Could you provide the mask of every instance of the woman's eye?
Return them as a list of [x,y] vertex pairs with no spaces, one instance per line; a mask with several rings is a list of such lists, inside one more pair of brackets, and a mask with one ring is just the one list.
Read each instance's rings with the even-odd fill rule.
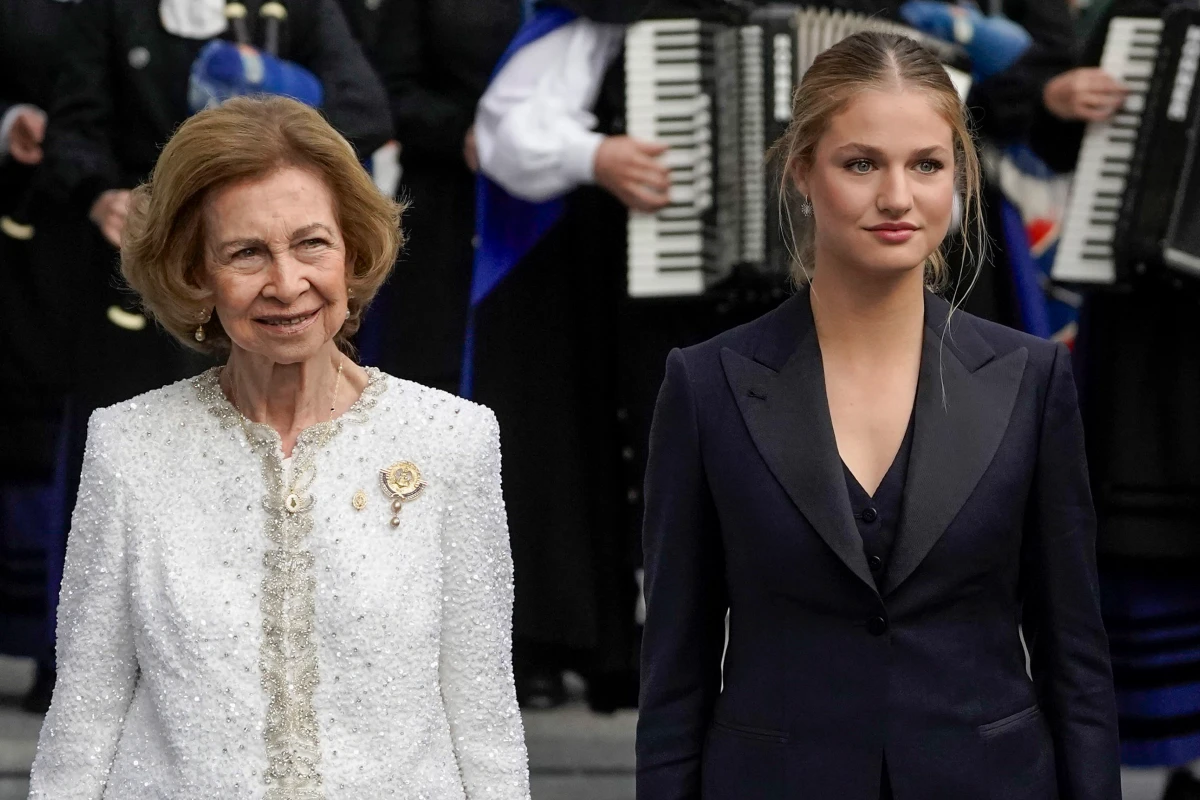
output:
[[872,163],[864,158],[850,162],[847,166],[849,170],[856,174],[866,174],[872,169]]
[[325,240],[316,238],[312,239],[309,239],[302,242],[302,246],[309,248],[319,247],[326,244]]
[[250,258],[256,255],[257,251],[252,248],[244,248],[234,253],[234,259],[243,259]]
[[941,162],[934,160],[926,160],[918,163],[917,167],[919,171],[925,174],[932,174],[942,169],[943,166]]

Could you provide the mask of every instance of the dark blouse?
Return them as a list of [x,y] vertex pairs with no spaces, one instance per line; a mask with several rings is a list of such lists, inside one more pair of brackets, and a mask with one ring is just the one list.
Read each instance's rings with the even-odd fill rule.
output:
[[851,505],[870,569],[877,586],[881,586],[887,569],[900,521],[903,494],[906,481],[914,428],[914,417],[910,419],[904,438],[892,463],[873,496],[864,489],[843,461],[843,466]]
[[[915,411],[909,422],[905,435],[893,461],[873,496],[864,489],[843,461],[843,467],[852,510],[861,537],[868,564],[877,586],[882,586],[899,525],[914,430]],[[885,761],[882,766],[881,789],[880,800],[892,800],[893,795]]]

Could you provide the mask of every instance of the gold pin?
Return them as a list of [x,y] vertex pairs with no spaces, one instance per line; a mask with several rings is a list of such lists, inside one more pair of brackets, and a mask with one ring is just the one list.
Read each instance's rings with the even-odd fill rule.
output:
[[422,479],[420,472],[416,465],[411,462],[401,461],[382,469],[380,473],[382,486],[386,495],[391,499],[391,508],[393,512],[390,522],[392,527],[398,527],[400,523],[399,515],[404,503],[417,499],[423,492],[427,485]]
[[361,488],[354,493],[352,500],[352,505],[356,511],[360,511],[364,509],[367,503],[367,495]]

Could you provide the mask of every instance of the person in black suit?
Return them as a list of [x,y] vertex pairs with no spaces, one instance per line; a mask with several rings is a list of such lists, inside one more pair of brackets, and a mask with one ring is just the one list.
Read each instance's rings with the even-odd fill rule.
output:
[[942,68],[927,52],[902,37],[865,33],[852,36],[817,58],[796,92],[795,117],[778,150],[797,234],[798,274],[811,284],[761,319],[669,356],[652,430],[646,486],[645,554],[647,605],[637,746],[637,792],[640,800],[773,800],[786,797],[849,800],[1119,800],[1120,788],[1115,698],[1097,590],[1095,532],[1078,406],[1066,348],[968,315],[928,291],[946,275],[939,249],[952,226],[956,194],[966,210],[966,238],[980,258],[979,168],[960,102]]
[[[1169,270],[1150,270],[1118,291],[1095,290],[1085,295],[1075,352],[1092,482],[1098,517],[1098,547],[1102,606],[1108,631],[1119,705],[1123,763],[1170,774],[1162,800],[1200,800],[1200,651],[1200,425],[1200,288],[1194,282],[1178,281]],[[1100,65],[1111,20],[1117,17],[1161,18],[1173,3],[1168,0],[1118,0],[1098,4],[1076,75],[1104,86]],[[1108,77],[1119,89],[1084,94],[1079,101],[1083,119],[1104,119],[1124,103],[1125,89]],[[1063,124],[1062,160],[1067,168],[1075,165],[1085,128],[1081,123]]]

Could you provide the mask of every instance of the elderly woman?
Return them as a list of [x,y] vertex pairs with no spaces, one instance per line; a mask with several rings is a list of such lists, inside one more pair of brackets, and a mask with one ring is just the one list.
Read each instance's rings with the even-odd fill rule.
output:
[[266,798],[270,800],[361,798],[528,798],[526,758],[510,663],[511,574],[496,422],[485,408],[354,364],[347,341],[391,267],[399,246],[398,206],[379,194],[348,145],[316,112],[287,99],[235,100],[187,120],[165,147],[149,183],[136,190],[123,249],[123,271],[151,315],[180,341],[228,357],[224,366],[93,414],[82,485],[70,535],[59,623],[59,677],[33,770],[30,798]]

